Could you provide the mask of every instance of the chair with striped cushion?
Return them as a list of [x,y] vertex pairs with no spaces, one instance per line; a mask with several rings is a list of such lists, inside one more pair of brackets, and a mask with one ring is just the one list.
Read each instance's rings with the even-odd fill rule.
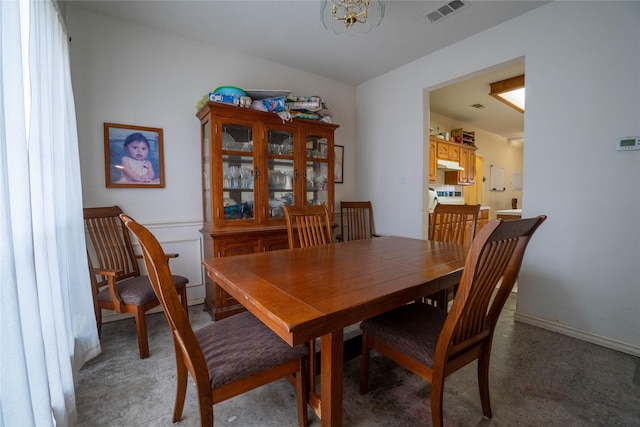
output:
[[[146,324],[146,312],[160,305],[147,276],[141,274],[138,262],[142,257],[135,254],[131,242],[129,233],[118,216],[124,212],[117,206],[103,207],[85,208],[83,213],[87,237],[87,251],[94,302],[94,308],[99,335],[101,335],[102,309],[112,310],[118,313],[130,313],[134,316],[138,340],[140,359],[149,357],[149,348]],[[172,278],[175,289],[179,292],[182,304],[186,311],[187,305],[186,285],[189,279],[175,274]],[[177,257],[177,253],[170,256]]]
[[[476,233],[477,221],[481,205],[464,205],[442,204],[438,203],[433,212],[429,229],[429,240],[460,244],[470,245],[474,238]],[[433,295],[426,297],[424,301],[441,309],[447,311],[449,303],[454,297],[459,285],[453,287],[448,289],[444,289]]]
[[411,303],[364,321],[360,325],[363,335],[361,362],[360,393],[364,394],[368,390],[370,354],[372,348],[431,383],[430,402],[433,426],[439,427],[443,426],[443,400],[444,382],[446,377],[477,359],[478,363],[478,381],[483,414],[487,419],[492,417],[489,392],[489,366],[493,334],[501,311],[516,281],[527,245],[535,231],[547,217],[543,215],[535,218],[507,221],[495,220],[484,226],[472,244],[467,256],[457,294],[449,313],[427,304]]
[[151,232],[126,215],[121,215],[122,220],[138,239],[140,243],[146,267],[154,290],[164,309],[173,337],[176,358],[177,380],[177,391],[173,416],[173,423],[181,421],[189,373],[195,383],[201,426],[213,426],[214,418],[213,405],[281,378],[286,378],[295,383],[298,409],[298,422],[300,426],[307,426],[307,378],[309,349],[306,345],[290,346],[266,326],[250,312],[243,312],[212,323],[194,332],[174,286],[167,256]]

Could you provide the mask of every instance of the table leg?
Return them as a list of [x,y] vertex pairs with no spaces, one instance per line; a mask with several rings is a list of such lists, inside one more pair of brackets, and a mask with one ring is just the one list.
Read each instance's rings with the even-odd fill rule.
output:
[[321,383],[320,387],[321,391],[321,418],[322,426],[340,427],[342,423],[343,378],[343,359],[344,355],[343,338],[343,328],[321,337]]

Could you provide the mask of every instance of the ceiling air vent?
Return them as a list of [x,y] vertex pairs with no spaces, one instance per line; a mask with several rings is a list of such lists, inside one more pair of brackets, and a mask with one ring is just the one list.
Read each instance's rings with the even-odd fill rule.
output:
[[426,13],[424,16],[432,22],[436,22],[467,6],[469,5],[469,3],[461,0],[454,0],[447,3],[430,12]]

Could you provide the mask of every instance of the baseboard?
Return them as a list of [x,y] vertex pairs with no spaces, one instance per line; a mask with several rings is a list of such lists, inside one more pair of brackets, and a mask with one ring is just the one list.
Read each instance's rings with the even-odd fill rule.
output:
[[556,332],[565,335],[588,342],[618,351],[640,357],[640,347],[598,335],[568,326],[549,321],[517,312],[514,313],[514,319],[520,322]]

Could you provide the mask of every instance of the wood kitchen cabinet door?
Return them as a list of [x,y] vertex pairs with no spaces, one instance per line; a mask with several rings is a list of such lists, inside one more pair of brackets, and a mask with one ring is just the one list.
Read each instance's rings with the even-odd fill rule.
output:
[[458,172],[458,180],[459,184],[468,184],[468,170],[469,150],[466,148],[460,148],[460,157],[459,164],[464,169]]
[[476,169],[476,147],[455,147],[459,153],[459,164],[465,170],[459,171],[445,171],[445,184],[450,185],[472,185],[475,183]]
[[437,151],[436,155],[438,159],[448,160],[449,158],[449,149],[450,145],[446,143],[438,142],[437,143]]
[[449,147],[449,155],[448,160],[458,162],[460,162],[461,150],[462,147],[456,144],[451,144]]
[[468,166],[466,175],[467,179],[467,183],[474,184],[476,179],[476,149],[474,148],[468,150]]
[[429,143],[429,183],[435,183],[437,179],[437,142],[430,140]]

